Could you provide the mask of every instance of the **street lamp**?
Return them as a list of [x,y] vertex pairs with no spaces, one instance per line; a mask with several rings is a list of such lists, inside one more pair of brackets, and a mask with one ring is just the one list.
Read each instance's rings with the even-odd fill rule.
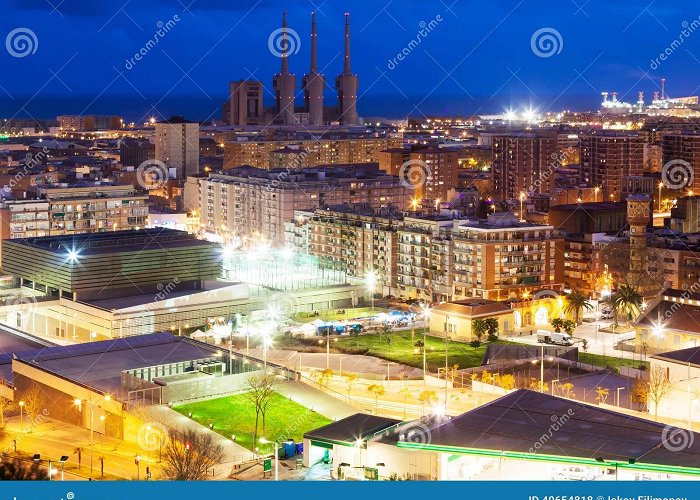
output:
[[274,444],[275,448],[275,463],[274,480],[279,482],[279,445],[277,441],[269,441],[262,436],[258,441],[262,444]]
[[65,464],[67,461],[69,457],[66,455],[64,455],[60,457],[59,462],[60,462],[62,466],[61,475],[61,481],[64,481],[64,476]]
[[594,200],[597,204],[597,199],[599,191],[600,191],[600,187],[595,187],[594,190]]
[[519,196],[520,206],[520,219],[521,221],[525,221],[525,219],[523,215],[523,205],[524,201],[526,198],[526,194],[523,192],[521,192]]
[[429,304],[423,304],[422,309],[424,320],[423,345],[423,376],[424,386],[426,383],[427,372],[426,353],[427,348],[426,341],[426,335],[429,324],[429,320],[430,308]]
[[139,480],[140,474],[140,463],[141,457],[140,455],[136,455],[134,461],[135,464],[137,469],[137,481]]
[[23,409],[25,405],[25,402],[23,401],[19,401],[20,413],[20,430],[23,431]]
[[617,405],[619,408],[620,404],[620,391],[627,389],[624,387],[618,387],[616,391]]
[[371,300],[372,312],[374,312],[374,303],[375,299],[374,295],[377,282],[377,276],[374,271],[370,271],[366,276],[365,280],[367,289],[371,295]]

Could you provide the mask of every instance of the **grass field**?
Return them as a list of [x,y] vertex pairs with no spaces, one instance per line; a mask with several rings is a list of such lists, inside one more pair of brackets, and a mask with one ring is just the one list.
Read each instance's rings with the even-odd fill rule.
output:
[[613,357],[596,354],[586,353],[579,351],[579,361],[582,363],[603,367],[611,367],[618,368],[622,366],[637,368],[641,365],[645,365],[647,370],[649,367],[649,363],[643,361],[631,359],[631,357],[623,359],[618,357]]
[[[181,405],[173,409],[186,416],[192,411],[192,419],[205,426],[213,423],[215,431],[229,439],[232,435],[236,435],[236,442],[248,449],[253,450],[253,436],[255,428],[255,409],[253,405],[244,394]],[[332,422],[325,417],[305,407],[298,404],[275,392],[271,401],[266,420],[266,431],[262,432],[262,423],[259,424],[258,437],[264,437],[271,441],[277,439],[292,439],[296,442],[301,442],[304,433]]]
[[[388,312],[388,310],[383,308],[377,307],[373,308],[369,307],[358,307],[356,308],[334,309],[327,311],[323,311],[319,312],[319,316],[308,315],[307,313],[302,313],[295,315],[292,319],[293,321],[303,323],[308,323],[318,319],[325,321],[336,321],[370,317],[382,312]],[[344,314],[338,314],[339,310],[345,310]]]
[[[336,350],[355,353],[359,351],[365,351],[369,355],[412,366],[422,368],[423,364],[423,356],[414,346],[415,341],[423,339],[423,329],[416,329],[413,341],[410,330],[399,331],[390,334],[391,342],[386,342],[387,335],[382,337],[378,334],[368,334],[355,337],[342,337],[332,343],[332,347]],[[448,354],[448,361],[450,366],[457,364],[461,369],[480,365],[486,349],[486,344],[476,348],[462,342],[449,341]],[[429,370],[434,371],[445,366],[445,344],[444,339],[426,336],[426,360]]]

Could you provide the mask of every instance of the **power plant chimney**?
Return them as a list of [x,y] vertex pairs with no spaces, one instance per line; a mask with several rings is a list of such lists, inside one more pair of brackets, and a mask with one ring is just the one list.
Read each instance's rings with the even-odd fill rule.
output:
[[665,78],[661,78],[661,99],[663,100],[666,98],[665,93],[665,84],[666,80]]
[[602,92],[601,94],[603,98],[603,102],[604,104],[608,102],[608,97],[609,93],[605,91],[606,92]]
[[336,78],[336,88],[338,95],[338,105],[339,121],[343,124],[353,125],[358,123],[357,105],[358,77],[351,73],[350,54],[350,32],[349,13],[345,13],[345,26],[344,69],[343,73]]
[[286,11],[283,11],[281,54],[281,72],[273,77],[273,89],[275,93],[276,101],[276,113],[275,122],[285,124],[295,124],[294,109],[294,96],[296,85],[296,79],[294,75],[289,73],[289,66],[288,62],[290,43],[288,36],[287,28]]
[[304,106],[305,112],[309,114],[309,125],[323,125],[323,119],[324,90],[325,82],[324,76],[318,73],[317,46],[316,13],[312,11],[311,44],[311,60],[309,73],[302,78],[302,85],[304,92]]

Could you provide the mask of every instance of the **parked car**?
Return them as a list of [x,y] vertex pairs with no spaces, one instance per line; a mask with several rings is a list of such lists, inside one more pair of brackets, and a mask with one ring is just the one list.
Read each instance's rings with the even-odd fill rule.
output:
[[588,467],[578,466],[568,466],[555,470],[552,476],[552,480],[572,480],[576,481],[593,480],[597,477],[594,470]]

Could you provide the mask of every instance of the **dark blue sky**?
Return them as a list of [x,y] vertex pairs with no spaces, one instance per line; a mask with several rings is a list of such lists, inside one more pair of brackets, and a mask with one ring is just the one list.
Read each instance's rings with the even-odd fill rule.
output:
[[[700,18],[700,4],[691,1],[609,0],[351,0],[290,0],[286,2],[265,0],[5,0],[0,23],[0,43],[16,28],[30,28],[39,42],[35,53],[15,58],[0,44],[0,116],[52,117],[60,113],[120,113],[135,121],[150,113],[160,117],[180,112],[198,120],[220,115],[219,107],[230,80],[254,76],[268,87],[280,61],[268,50],[268,37],[279,26],[283,7],[288,10],[289,26],[300,34],[300,51],[289,62],[299,82],[309,63],[309,12],[318,10],[320,61],[330,85],[342,66],[343,11],[350,10],[353,35],[353,70],[360,75],[360,114],[392,116],[499,112],[505,108],[529,105],[542,109],[589,108],[596,106],[602,90],[614,90],[634,101],[638,90],[644,90],[648,101],[661,76],[667,76],[667,94],[678,96],[700,92],[700,28],[690,24]],[[178,15],[180,19],[157,45],[129,70],[126,62],[153,38],[159,22],[165,23]],[[532,48],[533,33],[545,28],[559,33],[561,46],[554,33],[555,54],[540,58]],[[399,64],[388,64],[419,32],[421,23],[437,19],[443,19]],[[651,64],[668,47],[672,53],[666,60]],[[684,41],[671,49],[672,42],[682,37]],[[680,33],[688,22],[687,36]],[[269,93],[265,105],[273,103]]]

